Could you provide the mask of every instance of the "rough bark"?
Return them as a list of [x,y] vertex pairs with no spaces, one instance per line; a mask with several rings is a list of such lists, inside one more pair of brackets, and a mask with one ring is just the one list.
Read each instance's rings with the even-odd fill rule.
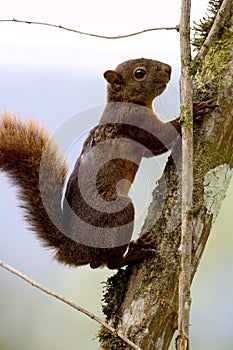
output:
[[190,291],[191,281],[191,273],[192,237],[193,225],[192,208],[193,186],[193,99],[193,82],[190,74],[191,60],[190,26],[191,0],[182,0],[181,4],[180,35],[181,78],[180,81],[180,103],[183,110],[182,117],[183,117],[182,138],[183,141],[182,146],[182,205],[181,241],[180,246],[180,266],[178,308],[178,335],[176,339],[176,345],[178,350],[189,350],[189,344],[190,311],[191,303]]
[[[108,322],[128,337],[142,349],[149,350],[167,350],[177,326],[178,296],[178,289],[180,266],[180,257],[179,253],[181,220],[181,172],[181,146],[178,142],[173,149],[166,165],[163,176],[153,194],[153,198],[142,232],[150,230],[156,237],[156,252],[152,258],[137,266],[129,267],[125,270],[121,270],[107,282],[104,298],[104,305],[103,310]],[[231,1],[229,8],[224,14],[225,18],[204,59],[200,60],[198,56],[194,61],[193,77],[194,81],[194,99],[215,98],[219,107],[213,112],[194,125],[194,154],[193,224],[192,279],[198,266],[214,221],[219,211],[233,172],[233,65],[233,2]],[[101,350],[118,349],[130,349],[115,336],[102,329],[100,333]]]

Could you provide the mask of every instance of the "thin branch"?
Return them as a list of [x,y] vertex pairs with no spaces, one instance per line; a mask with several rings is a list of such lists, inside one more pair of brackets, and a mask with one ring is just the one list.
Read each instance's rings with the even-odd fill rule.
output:
[[199,52],[199,56],[202,61],[206,55],[216,36],[222,23],[222,19],[224,18],[223,14],[227,11],[230,5],[232,0],[223,0],[222,4],[217,14],[213,24],[204,43],[203,44]]
[[130,37],[142,34],[149,32],[161,30],[174,30],[179,31],[179,26],[171,27],[161,27],[145,29],[140,31],[128,34],[115,36],[109,36],[96,34],[92,33],[84,32],[70,28],[59,25],[49,23],[34,21],[19,20],[14,18],[12,19],[0,19],[0,22],[11,22],[29,24],[30,24],[53,27],[59,29],[72,32],[79,34],[98,38],[107,39],[121,39]]
[[181,91],[181,101],[182,111],[181,120],[183,119],[182,137],[183,141],[182,156],[182,227],[180,253],[181,253],[181,270],[179,280],[179,300],[178,323],[178,335],[176,345],[178,350],[189,350],[189,324],[191,299],[190,297],[191,275],[192,232],[192,204],[193,182],[193,119],[192,110],[193,106],[192,97],[193,93],[192,82],[190,75],[191,51],[190,44],[190,22],[191,0],[182,0],[181,11],[180,34],[181,64],[181,79],[180,83]]
[[103,321],[92,313],[85,309],[79,306],[66,298],[61,296],[54,292],[41,285],[35,281],[31,279],[19,271],[15,269],[11,266],[7,264],[2,261],[0,261],[0,266],[6,270],[14,274],[28,283],[37,288],[43,292],[59,300],[73,308],[78,311],[84,314],[98,323],[103,326],[111,332],[114,333],[134,349],[137,350],[142,350],[125,336]]

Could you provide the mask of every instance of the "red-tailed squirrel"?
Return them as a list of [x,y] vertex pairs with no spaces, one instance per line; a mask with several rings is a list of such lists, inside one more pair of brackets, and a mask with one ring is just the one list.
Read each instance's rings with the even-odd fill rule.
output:
[[[19,197],[26,212],[26,218],[33,230],[46,246],[55,249],[55,256],[58,261],[77,266],[88,264],[93,268],[105,265],[112,270],[145,258],[153,249],[154,240],[152,234],[146,233],[134,241],[130,241],[132,235],[134,220],[134,207],[128,196],[129,187],[133,181],[142,158],[160,154],[170,149],[177,136],[181,134],[181,126],[178,118],[166,123],[159,120],[152,108],[153,99],[162,93],[170,79],[171,67],[159,61],[141,58],[127,61],[117,66],[116,70],[105,71],[104,76],[108,83],[108,96],[106,106],[98,125],[92,129],[84,143],[83,148],[68,182],[64,199],[63,196],[64,184],[67,172],[67,163],[59,154],[56,147],[45,130],[39,127],[35,121],[25,122],[6,113],[2,115],[0,126],[0,169],[8,175],[14,184],[19,187]],[[206,105],[198,104],[196,108],[196,114],[201,115]]]

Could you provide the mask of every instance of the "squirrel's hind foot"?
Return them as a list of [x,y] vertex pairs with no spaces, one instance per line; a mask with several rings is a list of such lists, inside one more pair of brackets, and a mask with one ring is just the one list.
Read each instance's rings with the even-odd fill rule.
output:
[[123,256],[118,258],[114,257],[108,262],[107,267],[110,269],[119,269],[124,266],[138,262],[151,255],[155,250],[155,241],[154,237],[150,232],[146,232],[140,237],[135,241],[131,241],[129,244],[127,253]]

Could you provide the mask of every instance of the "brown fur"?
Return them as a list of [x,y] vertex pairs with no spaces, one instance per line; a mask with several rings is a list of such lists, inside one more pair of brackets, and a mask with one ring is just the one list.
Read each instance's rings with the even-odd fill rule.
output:
[[[130,185],[133,181],[142,157],[147,157],[163,153],[169,149],[177,135],[181,130],[178,118],[168,123],[162,123],[155,114],[152,108],[152,102],[155,97],[161,94],[170,78],[171,68],[167,65],[157,61],[145,59],[128,60],[120,65],[113,71],[107,71],[104,75],[108,83],[108,102],[98,125],[92,130],[84,143],[82,152],[77,161],[68,183],[62,210],[61,207],[62,195],[67,169],[66,161],[59,155],[57,148],[50,139],[49,135],[34,122],[24,123],[18,118],[3,114],[0,126],[0,169],[8,175],[14,184],[19,186],[19,195],[22,205],[26,210],[26,217],[32,228],[47,246],[54,248],[56,253],[55,257],[62,262],[76,266],[90,263],[93,269],[105,264],[110,268],[118,268],[142,259],[150,252],[154,242],[151,234],[145,234],[135,242],[130,242],[133,229],[134,211],[133,205],[128,197],[128,192]],[[98,200],[94,198],[90,180],[95,168],[98,168],[95,185],[103,206],[99,211]],[[108,204],[119,203],[119,210],[115,212],[108,212]],[[80,169],[86,164],[81,177],[85,180],[80,188]],[[80,217],[87,225],[80,224]],[[128,254],[124,254],[128,246]],[[84,192],[87,200],[82,197]],[[85,244],[87,237],[89,241]]]

